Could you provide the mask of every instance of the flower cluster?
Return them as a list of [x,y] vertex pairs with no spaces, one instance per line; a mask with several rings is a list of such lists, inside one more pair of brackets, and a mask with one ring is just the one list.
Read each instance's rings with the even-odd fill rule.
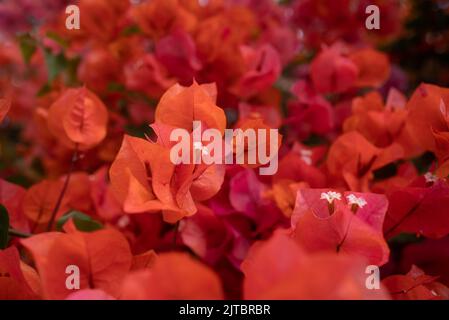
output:
[[[66,1],[15,1],[0,2],[0,268],[0,299],[449,299],[449,182],[449,88],[424,82],[416,88],[407,87],[407,75],[384,48],[403,34],[409,8],[403,1],[245,0],[84,0],[74,1],[81,12],[79,29],[67,29]],[[212,155],[206,141],[194,141],[194,123],[201,123],[201,130],[214,129],[225,145],[225,129],[278,129],[277,170],[273,175],[260,175],[260,157],[253,163],[173,163],[170,154],[175,144],[171,136],[175,129],[184,129],[192,139],[192,154]],[[370,4],[378,6],[382,15],[380,30],[367,30],[365,7]],[[376,282],[372,269],[380,268],[379,284],[369,287],[367,277]],[[257,145],[271,150],[268,139],[258,136]],[[252,146],[243,143],[242,158],[249,158]]]

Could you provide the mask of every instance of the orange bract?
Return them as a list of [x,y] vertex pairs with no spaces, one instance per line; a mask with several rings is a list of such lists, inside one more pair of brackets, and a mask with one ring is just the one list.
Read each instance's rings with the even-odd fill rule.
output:
[[68,233],[59,233],[55,232],[45,233],[22,240],[22,244],[31,252],[38,269],[41,278],[44,297],[48,299],[63,299],[73,292],[65,286],[67,277],[66,268],[71,265],[77,266],[80,271],[80,289],[95,288],[101,289],[113,296],[117,296],[120,291],[121,281],[126,274],[130,270],[132,257],[128,243],[122,234],[112,229],[107,229],[89,233],[84,233],[76,231]]
[[189,87],[184,87],[176,84],[167,90],[160,100],[155,113],[155,119],[156,121],[167,125],[192,131],[193,120],[201,121],[209,128],[216,128],[223,134],[226,124],[226,118],[223,110],[215,104],[217,95],[215,84],[206,84],[200,85],[195,82]]
[[187,299],[191,300],[204,299],[222,299],[223,295],[220,280],[214,272],[204,265],[185,253],[166,253],[160,255],[151,269],[131,273],[124,282],[121,299],[135,299],[139,300],[146,299],[154,300],[161,299],[173,299],[178,300]]
[[377,88],[381,86],[387,80],[390,75],[390,64],[387,55],[373,49],[368,48],[366,49],[362,49],[354,52],[348,57],[352,60],[359,70],[356,82],[356,85],[360,87],[373,87]]
[[106,129],[108,118],[108,113],[106,107],[97,96],[86,88],[82,87],[77,89],[67,89],[51,106],[48,113],[48,126],[51,133],[65,145],[70,148],[77,146],[82,150],[90,149],[102,141],[106,135]]
[[244,288],[245,299],[374,299],[387,299],[388,297],[384,290],[368,290],[365,285],[365,264],[363,259],[329,253],[307,254],[291,239],[285,234],[277,232],[268,241],[254,243],[241,267],[245,275]]

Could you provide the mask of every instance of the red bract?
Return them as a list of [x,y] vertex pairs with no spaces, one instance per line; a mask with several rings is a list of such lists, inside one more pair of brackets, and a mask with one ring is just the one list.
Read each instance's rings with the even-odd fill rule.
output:
[[434,151],[436,150],[435,140],[432,134],[432,131],[438,132],[441,131],[448,131],[448,124],[442,112],[442,100],[445,105],[449,105],[449,89],[443,88],[435,85],[427,84],[421,84],[414,92],[407,104],[407,109],[409,109],[408,124],[410,128],[422,147],[427,150]]
[[187,31],[191,31],[195,27],[196,19],[181,3],[181,1],[175,0],[156,0],[158,1],[145,2],[133,7],[130,12],[133,19],[144,33],[152,38],[157,39],[163,35],[177,28]]
[[174,83],[174,80],[168,77],[167,72],[163,66],[157,61],[153,54],[145,54],[127,63],[124,68],[125,85],[130,90],[137,90],[145,92],[149,95],[158,97],[168,88]]
[[177,77],[181,83],[189,83],[197,71],[201,69],[202,65],[197,55],[195,44],[193,40],[189,34],[180,30],[178,30],[165,37],[160,39],[157,43],[155,50],[156,57],[166,68],[170,74]]
[[318,94],[314,88],[308,83],[304,81],[299,81],[293,85],[291,90],[298,100],[291,100],[288,105],[289,116],[284,123],[291,125],[293,129],[298,133],[299,138],[306,138],[310,134],[328,134],[335,126],[334,112],[330,103],[325,98]]
[[385,221],[384,230],[387,237],[391,237],[401,232],[408,232],[432,238],[440,238],[449,234],[449,218],[447,214],[446,207],[449,203],[449,187],[446,181],[437,179],[436,182],[429,181],[426,187],[423,182],[419,185],[414,185],[392,192],[389,196],[390,206]]
[[359,87],[380,87],[387,80],[390,75],[390,66],[387,55],[372,49],[365,49],[357,50],[349,55],[349,57],[358,68],[358,76],[355,85]]
[[400,159],[403,155],[403,148],[397,144],[392,144],[386,148],[378,148],[372,144],[357,132],[353,131],[342,135],[334,142],[330,148],[327,160],[327,166],[330,173],[335,176],[343,180],[351,190],[358,191],[369,191],[369,184],[373,177],[373,171],[395,161]]
[[21,261],[19,255],[17,248],[11,247],[4,250],[0,250],[0,299],[3,300],[37,299],[40,293],[40,285],[38,276],[35,270]]
[[248,68],[239,81],[232,90],[238,95],[245,97],[247,97],[270,87],[277,79],[281,71],[281,65],[279,55],[275,49],[269,45],[265,45],[256,49],[248,47],[241,47],[242,56],[245,61]]
[[295,207],[292,216],[293,237],[302,247],[311,252],[327,251],[356,256],[365,257],[369,264],[382,265],[388,261],[389,249],[382,232],[383,221],[388,207],[388,202],[385,196],[374,194],[349,192],[341,193],[324,189],[303,189],[298,191]]
[[384,290],[368,290],[365,286],[365,265],[363,259],[359,259],[334,253],[325,253],[307,254],[296,243],[281,232],[277,232],[268,241],[256,243],[251,249],[241,268],[245,274],[244,289],[244,295],[246,299],[368,299],[387,299],[388,297]]
[[449,299],[449,288],[436,281],[438,277],[426,275],[422,270],[413,265],[409,272],[405,275],[396,275],[385,278],[382,282],[385,287],[386,287],[394,300],[434,300]]
[[405,97],[401,94],[394,90],[390,90],[385,106],[381,96],[378,92],[371,92],[362,97],[354,98],[352,104],[352,115],[345,120],[343,127],[344,132],[357,131],[360,133],[369,141],[376,146],[381,148],[385,148],[393,144],[399,144],[403,148],[404,156],[415,156],[420,154],[422,150],[418,143],[414,134],[407,125],[407,121],[408,111],[405,107]]
[[326,177],[320,168],[317,168],[317,163],[322,160],[321,158],[325,151],[321,147],[315,148],[309,148],[299,145],[294,145],[291,151],[290,151],[280,160],[278,172],[274,175],[273,180],[276,181],[285,180],[285,179],[297,182],[306,182],[310,187],[315,188],[324,187],[326,183]]
[[23,231],[29,231],[29,225],[27,220],[24,215],[22,205],[26,191],[21,187],[0,179],[0,203],[5,206],[9,214],[10,225],[13,227]]
[[[64,0],[0,0],[0,298],[17,299],[119,300],[126,299],[390,299],[381,283],[382,277],[393,298],[448,299],[449,185],[449,93],[446,57],[448,34],[439,22],[429,28],[426,22],[447,20],[448,14],[439,0],[422,7],[418,1],[380,0],[80,0],[72,3],[80,8],[80,29],[76,9]],[[415,268],[404,276],[413,264],[422,268],[429,276]],[[378,30],[376,8],[381,12]]]
[[311,64],[311,75],[314,86],[319,93],[328,93],[343,92],[354,86],[358,76],[358,69],[354,62],[353,62],[348,58],[342,55],[337,48],[325,48],[313,61]]
[[206,262],[214,265],[218,260],[231,253],[233,242],[233,236],[230,228],[225,222],[225,221],[216,216],[212,210],[204,206],[200,206],[197,213],[193,216],[184,220],[180,225],[180,230],[179,230],[183,243],[189,247],[194,252]]

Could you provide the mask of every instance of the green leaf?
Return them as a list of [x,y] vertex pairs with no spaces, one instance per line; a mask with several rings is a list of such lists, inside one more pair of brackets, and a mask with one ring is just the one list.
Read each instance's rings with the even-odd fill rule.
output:
[[389,239],[388,242],[390,246],[403,246],[408,244],[415,243],[422,241],[422,238],[417,237],[415,234],[409,233],[401,233]]
[[36,95],[39,97],[41,97],[51,92],[51,86],[47,83],[45,83],[39,90]]
[[45,48],[44,51],[44,57],[47,68],[48,74],[48,81],[51,82],[55,79],[57,75],[61,73],[65,68],[67,64],[67,61],[63,53],[60,53],[56,55],[52,54],[52,53],[49,49]]
[[9,216],[7,210],[4,206],[0,204],[0,249],[3,249],[7,247],[9,240],[9,233],[8,235],[9,229]]
[[36,40],[32,38],[30,34],[23,34],[18,37],[18,39],[20,48],[23,58],[27,65],[30,62],[31,58],[36,51],[37,47]]
[[65,223],[71,219],[72,219],[76,227],[79,231],[90,232],[98,230],[103,228],[102,224],[91,217],[81,212],[74,210],[70,211],[57,220],[56,225],[57,230],[61,231]]
[[53,40],[64,48],[67,48],[68,46],[68,45],[67,41],[58,34],[57,33],[52,31],[48,31],[46,35],[47,35],[47,37]]

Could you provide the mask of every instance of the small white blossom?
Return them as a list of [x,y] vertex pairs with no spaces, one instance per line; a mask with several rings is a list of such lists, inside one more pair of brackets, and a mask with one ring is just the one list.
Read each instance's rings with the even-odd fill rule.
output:
[[341,194],[337,192],[333,191],[327,191],[329,192],[325,192],[321,193],[321,195],[320,199],[328,201],[330,204],[335,200],[341,200]]
[[431,183],[431,182],[433,183],[438,181],[438,177],[430,172],[427,172],[424,176],[425,179],[427,183]]
[[353,194],[351,194],[346,197],[348,202],[350,205],[354,205],[354,204],[358,206],[359,208],[363,208],[367,203],[365,199],[361,197],[357,197]]
[[312,165],[312,160],[311,155],[312,157],[312,151],[310,150],[306,150],[304,149],[300,151],[300,154],[301,158],[306,164],[311,165]]
[[128,215],[125,215],[121,217],[117,222],[118,227],[121,228],[126,228],[128,226],[131,221]]

